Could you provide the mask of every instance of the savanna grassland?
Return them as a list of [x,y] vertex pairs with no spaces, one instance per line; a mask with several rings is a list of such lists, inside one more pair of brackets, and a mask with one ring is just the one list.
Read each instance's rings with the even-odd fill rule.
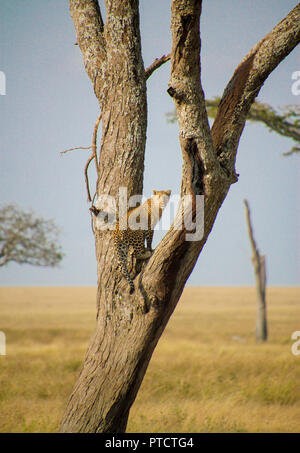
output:
[[[254,338],[255,312],[255,290],[251,288],[198,288],[188,287],[185,291],[156,349],[136,401],[131,411],[127,432],[300,432],[300,355],[294,356],[291,351],[291,333],[300,329],[300,288],[268,288],[267,295],[269,331],[269,341],[264,344],[256,344]],[[95,326],[95,307],[96,289],[88,287],[58,288],[27,287],[23,288],[0,288],[0,329],[6,334],[6,356],[0,355],[0,432],[56,432],[69,395],[78,374],[91,335]]]

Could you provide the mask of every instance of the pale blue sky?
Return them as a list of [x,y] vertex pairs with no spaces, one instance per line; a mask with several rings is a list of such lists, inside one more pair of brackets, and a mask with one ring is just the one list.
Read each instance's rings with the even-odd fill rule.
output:
[[[0,70],[6,74],[6,96],[0,96],[1,119],[0,126],[0,204],[15,202],[25,209],[32,209],[44,218],[53,218],[61,230],[61,244],[66,255],[59,268],[40,268],[24,265],[10,264],[0,271],[0,285],[96,285],[96,262],[84,181],[84,166],[90,151],[80,150],[61,156],[59,151],[76,146],[90,145],[94,122],[98,115],[98,106],[90,81],[85,72],[79,47],[74,45],[76,39],[67,0],[0,0]],[[300,156],[283,157],[282,153],[291,149],[292,142],[267,131],[263,126],[248,124],[240,141],[236,170],[240,175],[239,182],[232,187],[218,215],[215,225],[188,283],[192,285],[252,285],[254,281],[252,268],[249,259],[251,253],[246,229],[243,199],[248,198],[251,207],[256,238],[260,251],[267,254],[268,280],[269,285],[299,285],[300,237],[299,186]],[[290,0],[204,0],[201,23],[202,49],[202,80],[206,98],[220,95],[237,65],[250,48],[279,22],[298,2]],[[168,62],[152,75],[148,82],[148,109],[149,115],[144,194],[149,197],[153,189],[171,189],[178,194],[180,187],[181,159],[177,126],[166,124],[165,113],[173,109],[172,101],[167,92],[170,66]],[[170,51],[170,0],[140,0],[143,57],[146,67],[156,58]],[[299,49],[295,49],[280,65],[266,82],[257,99],[275,106],[299,103],[299,96],[291,95],[292,73],[300,69]]]

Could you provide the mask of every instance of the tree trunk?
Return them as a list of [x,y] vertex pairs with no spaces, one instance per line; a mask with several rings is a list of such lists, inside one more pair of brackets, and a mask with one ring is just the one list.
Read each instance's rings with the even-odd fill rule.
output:
[[251,222],[250,209],[247,200],[243,200],[246,208],[246,218],[248,230],[248,233],[252,251],[252,261],[254,268],[254,273],[255,275],[257,300],[256,307],[256,328],[255,333],[257,342],[263,342],[267,340],[267,327],[266,304],[266,264],[265,255],[260,255],[259,251],[257,247],[256,242],[254,238],[253,227]]
[[[265,254],[260,257],[260,274],[256,276],[257,285],[256,283],[257,293],[257,307],[256,330],[256,342],[263,342],[267,341],[268,334],[267,327],[266,299],[266,269]],[[259,286],[258,283],[258,278],[259,280]]]
[[[281,25],[281,31],[277,28],[251,51],[251,63],[246,62],[246,71],[240,69],[225,91],[220,106],[220,114],[212,135],[209,127],[200,77],[200,43],[199,22],[202,2],[198,0],[173,0],[171,24],[172,33],[171,72],[168,92],[173,98],[178,112],[183,160],[182,181],[182,195],[192,194],[192,202],[186,208],[196,220],[196,195],[204,195],[204,235],[200,241],[186,241],[186,229],[177,230],[173,224],[148,261],[144,263],[135,279],[135,293],[129,294],[127,281],[116,271],[117,265],[110,231],[95,231],[96,256],[98,265],[97,326],[89,346],[83,366],[68,403],[60,428],[60,432],[105,432],[116,433],[125,431],[130,408],[135,399],[155,347],[182,293],[185,284],[209,235],[219,209],[232,182],[237,180],[234,168],[236,150],[248,110],[265,78],[295,46],[300,36],[299,7]],[[106,1],[106,22],[104,26],[97,0],[70,0],[71,12],[87,72],[92,81],[102,112],[102,135],[97,187],[97,195],[108,194],[114,196],[118,204],[120,187],[126,188],[128,197],[134,194],[142,194],[147,117],[146,90],[146,79],[149,74],[145,71],[141,54],[138,4],[138,0]],[[275,44],[279,34],[283,36],[279,53]],[[232,113],[228,116],[223,112],[224,108]],[[176,221],[181,217],[178,211]],[[261,47],[265,49],[260,55]]]

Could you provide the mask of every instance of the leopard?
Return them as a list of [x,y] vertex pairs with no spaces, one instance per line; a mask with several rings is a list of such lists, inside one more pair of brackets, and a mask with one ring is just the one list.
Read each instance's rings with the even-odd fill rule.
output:
[[129,250],[132,249],[132,256],[139,260],[146,260],[150,258],[153,253],[152,246],[152,242],[154,233],[154,229],[161,217],[164,209],[168,203],[171,194],[171,190],[161,191],[153,190],[153,196],[147,200],[141,205],[128,211],[126,215],[117,222],[113,231],[113,236],[114,248],[117,256],[118,266],[129,285],[131,295],[135,290],[133,280],[128,269],[128,260]]

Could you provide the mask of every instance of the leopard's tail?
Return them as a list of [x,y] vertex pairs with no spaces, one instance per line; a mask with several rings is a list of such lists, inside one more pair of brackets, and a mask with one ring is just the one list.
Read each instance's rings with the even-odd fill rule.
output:
[[127,266],[127,251],[124,250],[119,247],[118,247],[117,251],[119,266],[120,267],[124,277],[125,277],[129,284],[130,288],[130,294],[132,294],[135,290],[133,281],[128,271]]
[[126,266],[122,265],[122,271],[124,276],[128,282],[130,287],[130,294],[132,294],[135,290],[133,281],[130,275]]

